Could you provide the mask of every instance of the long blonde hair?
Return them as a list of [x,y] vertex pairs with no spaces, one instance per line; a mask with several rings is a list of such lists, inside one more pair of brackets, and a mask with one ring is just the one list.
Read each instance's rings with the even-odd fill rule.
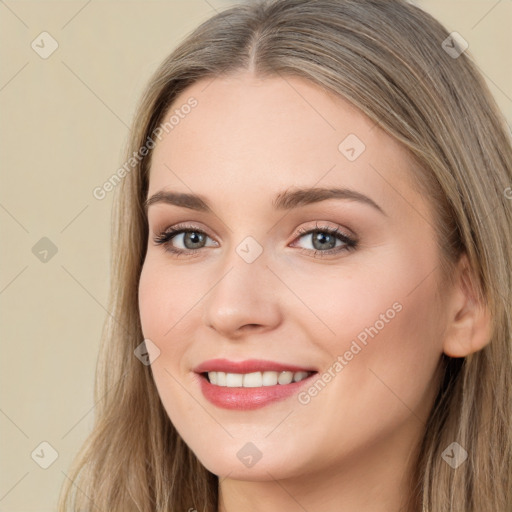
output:
[[[227,9],[201,24],[162,64],[150,81],[134,120],[128,156],[140,150],[163,119],[177,95],[198,79],[252,69],[260,76],[300,76],[348,100],[409,150],[418,165],[417,180],[435,208],[442,262],[447,278],[461,254],[465,253],[474,272],[479,297],[489,306],[493,321],[492,341],[482,350],[465,358],[441,357],[443,377],[422,441],[410,502],[418,510],[433,512],[504,512],[512,507],[511,356],[512,252],[512,146],[507,126],[468,51],[457,57],[446,50],[446,39],[451,48],[460,49],[440,23],[417,7],[402,0],[279,0],[244,4]],[[114,205],[110,306],[97,367],[95,427],[77,457],[61,493],[59,510],[142,512],[196,510],[203,512],[217,512],[218,478],[203,467],[173,427],[161,403],[148,366],[142,365],[132,352],[143,341],[137,301],[138,282],[145,255],[148,231],[143,205],[147,191],[151,151],[121,180]],[[454,471],[441,457],[443,450],[455,440],[468,451],[468,460]]]

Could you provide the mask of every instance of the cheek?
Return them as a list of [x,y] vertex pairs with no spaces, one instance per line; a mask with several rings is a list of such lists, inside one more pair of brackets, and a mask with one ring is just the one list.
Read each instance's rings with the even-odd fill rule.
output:
[[352,424],[371,429],[367,421],[368,411],[390,429],[413,412],[425,420],[433,398],[435,371],[442,352],[442,318],[438,313],[440,309],[436,292],[437,272],[431,272],[435,264],[434,254],[426,254],[422,260],[416,253],[416,259],[408,258],[406,250],[395,253],[366,272],[355,271],[352,278],[332,287],[327,293],[338,298],[328,321],[336,333],[328,345],[329,353],[342,359],[331,370],[336,376],[333,380],[332,395],[340,403],[351,404]]
[[139,284],[139,307],[142,330],[145,338],[149,338],[158,345],[162,344],[165,340],[172,338],[174,327],[179,325],[180,332],[185,323],[180,322],[197,301],[200,291],[195,284],[196,280],[180,268],[173,268],[160,262],[149,254],[142,269]]
[[152,255],[148,255],[145,262],[140,276],[138,298],[142,331],[145,339],[149,339],[160,349],[160,355],[151,363],[151,369],[154,381],[163,406],[174,425],[179,431],[186,430],[186,419],[192,414],[193,404],[190,399],[190,395],[186,392],[184,386],[190,383],[183,383],[180,365],[184,353],[187,348],[187,339],[192,339],[186,331],[186,315],[197,301],[197,291],[190,284],[190,280],[185,277],[186,272],[168,266],[157,261]]

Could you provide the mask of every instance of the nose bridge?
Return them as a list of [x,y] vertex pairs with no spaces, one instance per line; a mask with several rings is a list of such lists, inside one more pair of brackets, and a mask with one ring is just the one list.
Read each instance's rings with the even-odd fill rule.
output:
[[219,266],[219,276],[205,299],[203,316],[205,324],[226,336],[233,335],[246,324],[257,325],[267,328],[274,326],[280,321],[280,309],[277,296],[275,292],[275,283],[271,282],[273,276],[267,266],[269,251],[265,251],[262,245],[252,236],[247,236],[242,241],[226,254]]

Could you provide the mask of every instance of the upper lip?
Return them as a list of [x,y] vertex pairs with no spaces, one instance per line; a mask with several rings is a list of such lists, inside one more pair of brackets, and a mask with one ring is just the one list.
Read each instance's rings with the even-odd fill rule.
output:
[[193,370],[197,373],[203,373],[211,371],[215,371],[229,373],[248,373],[268,371],[277,371],[275,372],[289,371],[293,372],[306,371],[314,372],[314,369],[307,367],[300,367],[295,365],[265,360],[255,359],[240,361],[233,361],[218,358],[205,361],[199,365]]

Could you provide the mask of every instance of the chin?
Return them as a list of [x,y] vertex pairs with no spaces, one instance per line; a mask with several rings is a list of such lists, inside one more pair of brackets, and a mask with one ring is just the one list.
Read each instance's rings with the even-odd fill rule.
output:
[[237,479],[255,481],[265,481],[290,477],[301,472],[297,466],[298,462],[295,457],[295,464],[291,466],[289,461],[294,460],[285,450],[279,449],[270,442],[258,441],[254,442],[230,438],[223,443],[204,445],[197,450],[189,445],[196,456],[204,467],[221,478],[226,477]]

